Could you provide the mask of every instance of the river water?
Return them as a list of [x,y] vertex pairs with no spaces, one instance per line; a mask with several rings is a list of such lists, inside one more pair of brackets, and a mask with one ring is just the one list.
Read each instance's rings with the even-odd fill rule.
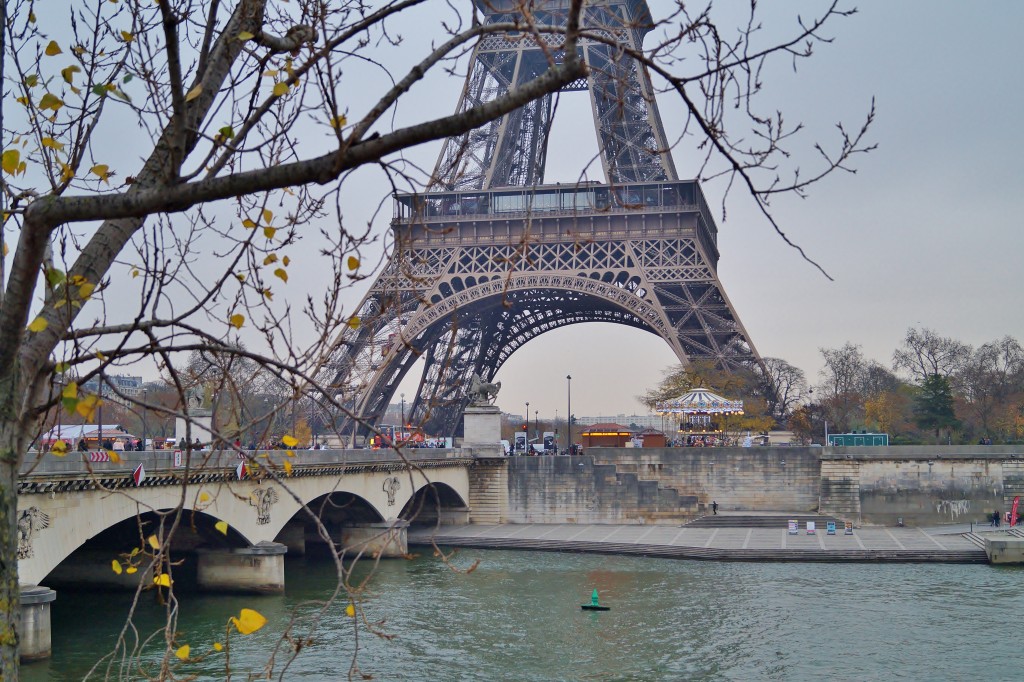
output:
[[[378,680],[953,680],[1020,680],[1024,669],[1018,616],[1024,600],[1024,570],[981,565],[728,563],[513,551],[462,550],[453,563],[464,568],[479,558],[479,568],[468,574],[454,572],[426,552],[421,558],[382,562],[361,603],[367,618],[391,639],[358,631],[358,669]],[[286,564],[286,595],[266,597],[183,595],[178,628],[193,657],[208,653],[204,660],[179,664],[176,673],[204,680],[225,679],[225,654],[212,652],[212,642],[224,642],[227,618],[245,606],[262,612],[270,621],[259,633],[230,639],[231,679],[242,680],[262,669],[294,611],[302,633],[334,585],[333,564],[298,558]],[[61,591],[53,607],[53,658],[23,668],[23,680],[79,680],[112,647],[130,603],[127,595]],[[330,609],[314,638],[285,670],[286,654],[277,655],[274,680],[334,680],[348,677],[357,640],[344,601]],[[162,622],[164,612],[147,594],[134,621],[141,632],[150,632]],[[611,612],[582,612],[595,587]],[[162,654],[162,641],[143,649],[143,664],[154,665]]]

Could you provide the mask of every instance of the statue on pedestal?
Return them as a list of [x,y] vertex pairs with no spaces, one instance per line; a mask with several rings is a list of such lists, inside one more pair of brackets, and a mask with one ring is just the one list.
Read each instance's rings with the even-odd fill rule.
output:
[[483,381],[479,374],[474,372],[471,378],[470,386],[468,392],[471,406],[489,406],[494,404],[498,393],[501,387],[501,382],[492,383]]

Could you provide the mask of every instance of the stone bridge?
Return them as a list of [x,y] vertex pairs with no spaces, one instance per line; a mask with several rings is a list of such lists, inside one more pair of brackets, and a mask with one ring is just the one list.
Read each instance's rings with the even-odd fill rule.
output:
[[[122,452],[119,462],[90,460],[103,458],[102,454],[73,452],[64,457],[29,455],[20,475],[18,494],[19,580],[22,585],[22,658],[49,655],[49,602],[55,598],[54,587],[73,586],[134,589],[141,578],[152,583],[147,562],[138,562],[137,571],[116,573],[112,562],[119,561],[125,569],[136,563],[130,553],[152,535],[162,537],[175,517],[160,513],[183,508],[168,548],[171,559],[184,561],[174,574],[202,589],[249,592],[273,592],[284,590],[284,555],[326,550],[328,542],[352,551],[397,555],[406,553],[405,528],[410,523],[467,522],[472,449],[409,449],[401,456],[390,450],[261,451],[252,462],[240,459],[235,452]],[[141,464],[145,475],[137,484],[133,475]],[[321,520],[327,539],[313,518]]]

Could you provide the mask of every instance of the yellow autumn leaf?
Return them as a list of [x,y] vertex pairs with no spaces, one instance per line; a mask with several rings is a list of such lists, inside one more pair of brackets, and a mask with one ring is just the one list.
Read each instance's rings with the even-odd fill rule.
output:
[[213,644],[213,648],[218,652],[223,650],[223,646],[220,642],[216,642]]
[[112,569],[114,573],[120,575],[123,570],[120,562],[116,559],[112,561]]
[[265,227],[263,231],[265,236],[268,240],[272,240],[276,233],[276,228],[271,227],[267,226],[269,227]]
[[84,418],[90,421],[94,418],[96,410],[102,401],[96,395],[88,395],[78,401],[75,407],[75,411]]
[[44,53],[48,56],[53,56],[63,53],[59,45],[56,41],[51,40],[45,49]]
[[361,321],[359,317],[353,315],[347,322],[348,327],[353,330],[358,330],[361,325]]
[[112,450],[106,450],[107,453],[111,461],[115,463],[120,463],[121,459],[120,455],[118,455],[116,451]]
[[252,39],[256,36],[250,32],[246,31],[243,31],[238,34],[237,39],[240,41],[247,41]]
[[346,606],[345,613],[348,617],[355,617],[355,609],[354,605],[350,603]]
[[262,265],[268,265],[277,262],[278,258],[275,253],[269,253],[265,258]]
[[245,321],[245,316],[237,313],[232,315],[229,319],[232,326],[239,329],[244,325]]
[[41,141],[42,146],[53,149],[57,151],[60,151],[64,149],[64,144],[57,141],[51,137],[44,137]]
[[210,496],[207,492],[202,492],[199,496],[199,501],[204,503],[209,501],[210,500]]
[[87,282],[79,287],[79,296],[84,300],[89,299],[95,289],[95,285]]
[[149,545],[151,546],[153,550],[160,550],[160,544],[158,539],[156,535],[150,535],[147,539]]
[[125,42],[130,42],[134,39],[134,35],[127,31],[121,30],[120,34],[122,38]]
[[131,274],[132,278],[136,278],[141,274],[140,270],[136,268],[132,270]]
[[158,586],[166,587],[170,588],[172,582],[170,576],[166,574],[162,573],[154,576],[154,584]]
[[130,575],[136,573],[138,569],[134,566],[129,566],[126,570],[126,574]]
[[240,617],[231,617],[231,621],[239,632],[244,635],[250,634],[262,628],[268,621],[263,615],[254,610],[244,608],[240,610]]
[[261,292],[264,297],[268,300],[273,300],[273,296],[272,291],[268,288],[266,289],[265,289]]
[[222,520],[223,521],[218,521],[215,525],[215,529],[222,533],[223,535],[227,535],[228,530],[229,526],[228,523]]
[[332,128],[337,129],[344,127],[347,123],[347,117],[344,115],[340,115],[336,117],[331,118],[329,122]]
[[242,222],[243,227],[250,229],[254,229],[257,227],[257,223],[256,223],[250,219],[246,218]]
[[282,260],[283,265],[287,267],[290,263],[290,259],[288,256],[284,256]]
[[186,94],[185,98],[185,102],[189,102],[199,97],[202,92],[203,88],[201,82]]
[[281,279],[282,281],[287,282],[288,280],[288,275],[286,271],[282,268],[278,268],[274,270],[274,275]]
[[48,327],[48,323],[45,319],[40,316],[34,319],[32,323],[29,324],[28,329],[33,332],[37,333],[43,331]]
[[274,85],[273,91],[273,96],[280,97],[287,94],[289,89],[287,83],[283,82],[279,82]]
[[349,256],[347,260],[347,265],[350,270],[355,270],[360,266],[360,261],[357,257],[353,256]]
[[72,399],[77,398],[78,392],[78,387],[76,382],[71,382],[65,386],[62,391],[62,397]]
[[81,70],[77,65],[71,65],[61,70],[62,78],[70,85],[73,81],[73,75],[80,72]]
[[298,444],[298,440],[291,435],[285,435],[282,439],[283,444],[289,447],[293,447]]
[[179,660],[185,661],[189,659],[190,653],[190,646],[186,644],[182,646],[175,651],[175,655]]
[[236,273],[235,277],[239,282],[243,283],[245,282],[247,278],[245,273]]
[[264,222],[269,225],[272,221],[274,216],[273,212],[268,209],[263,209],[261,214]]
[[286,459],[283,463],[283,467],[287,476],[290,476],[292,473],[292,463]]
[[20,152],[16,149],[12,149],[4,152],[2,156],[2,170],[8,174],[13,175],[17,172],[20,162]]
[[38,106],[40,110],[46,110],[51,109],[55,112],[64,106],[64,102],[58,97],[50,93],[45,93],[41,99]]
[[290,450],[286,450],[285,453],[287,457],[294,457],[295,455],[294,451]]
[[109,166],[106,164],[98,164],[93,166],[89,171],[99,177],[103,181],[109,183]]
[[61,169],[61,182],[67,182],[75,177],[76,169],[67,164],[60,162],[59,166]]
[[68,448],[67,444],[63,439],[58,439],[51,447],[51,451],[54,455],[58,456],[62,456],[66,455]]

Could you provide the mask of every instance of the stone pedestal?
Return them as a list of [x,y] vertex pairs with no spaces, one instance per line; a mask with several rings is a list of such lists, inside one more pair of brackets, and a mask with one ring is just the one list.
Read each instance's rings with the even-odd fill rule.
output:
[[51,654],[51,626],[50,603],[56,599],[56,592],[48,587],[34,585],[21,585],[20,592],[21,624],[19,634],[20,661],[31,661],[49,658]]
[[205,549],[197,551],[197,581],[200,588],[209,591],[256,594],[269,594],[284,592],[284,556],[288,550],[284,544],[269,542],[261,542],[251,547],[227,550],[211,550]]
[[491,457],[502,456],[506,454],[501,442],[501,413],[500,408],[494,405],[470,405],[464,413],[464,437],[462,443],[462,447],[471,449],[474,456],[483,457]]
[[353,524],[342,529],[341,544],[347,553],[361,553],[365,556],[387,558],[403,557],[408,554],[407,531],[409,523],[403,520],[396,520],[390,522]]

